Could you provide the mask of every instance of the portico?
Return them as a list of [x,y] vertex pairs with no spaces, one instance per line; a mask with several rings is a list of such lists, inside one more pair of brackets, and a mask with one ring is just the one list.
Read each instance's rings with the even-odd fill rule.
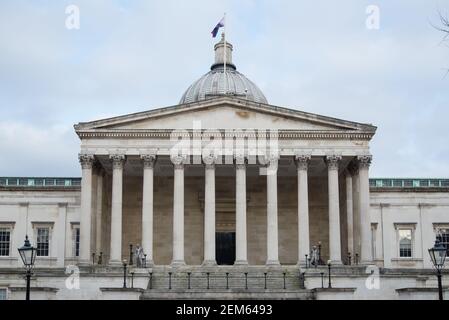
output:
[[[368,171],[371,158],[368,151],[368,143],[374,132],[374,127],[320,117],[321,123],[352,127],[348,130],[301,130],[311,115],[295,111],[274,112],[277,117],[294,116],[304,117],[298,122],[299,130],[277,129],[278,156],[253,157],[247,143],[243,152],[234,149],[232,156],[203,155],[210,137],[208,130],[197,131],[187,129],[178,135],[184,139],[200,139],[203,152],[197,158],[191,148],[185,155],[172,156],[172,150],[180,140],[167,130],[117,129],[107,126],[108,122],[117,122],[117,118],[77,125],[77,131],[82,141],[80,160],[83,172],[81,207],[81,258],[90,256],[89,248],[97,248],[96,239],[102,239],[101,249],[110,264],[116,264],[129,256],[129,244],[141,244],[146,255],[148,264],[176,265],[193,264],[216,265],[215,239],[217,230],[235,232],[235,265],[264,264],[271,265],[305,263],[305,256],[310,253],[311,247],[321,241],[323,258],[332,260],[335,265],[345,262],[349,248],[360,248],[359,254],[363,262],[372,262],[370,239]],[[203,103],[203,108],[213,114],[220,107],[234,109],[232,113],[248,112],[248,101],[243,105],[235,98],[225,97]],[[215,130],[221,133],[221,145],[226,146],[230,129],[234,137],[232,141],[243,140],[248,142],[248,132],[225,128]],[[272,106],[253,105],[250,112],[273,117]],[[102,193],[102,203],[96,203],[94,183],[101,175],[103,183],[95,185]],[[140,122],[125,116],[124,120],[130,126]],[[95,221],[99,208],[103,211],[101,221]],[[348,188],[347,181],[357,182],[357,188]],[[85,221],[102,225],[94,230]],[[144,116],[150,124],[154,111]],[[351,198],[355,205],[349,209],[346,200]],[[188,114],[192,106],[186,105],[182,111]],[[348,221],[352,225],[353,236],[348,231]],[[264,141],[258,132],[253,136],[260,141]],[[261,131],[268,137],[267,129]],[[210,103],[217,105],[211,110]],[[272,115],[266,114],[268,108]]]

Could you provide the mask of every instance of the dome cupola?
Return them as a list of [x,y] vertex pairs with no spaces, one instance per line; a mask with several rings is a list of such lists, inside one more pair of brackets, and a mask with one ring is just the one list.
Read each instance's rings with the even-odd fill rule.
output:
[[268,103],[262,91],[250,80],[244,75],[237,71],[237,69],[232,60],[233,45],[228,42],[225,43],[224,34],[222,34],[222,38],[220,42],[216,43],[214,47],[215,51],[215,60],[211,67],[211,70],[196,81],[187,89],[180,100],[180,104],[190,103],[222,96],[235,96],[243,99],[266,104]]

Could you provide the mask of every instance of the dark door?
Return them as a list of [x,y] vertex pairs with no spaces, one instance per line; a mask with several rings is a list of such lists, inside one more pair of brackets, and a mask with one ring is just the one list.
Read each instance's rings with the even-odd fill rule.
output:
[[235,232],[216,232],[216,259],[218,265],[233,265],[235,260]]

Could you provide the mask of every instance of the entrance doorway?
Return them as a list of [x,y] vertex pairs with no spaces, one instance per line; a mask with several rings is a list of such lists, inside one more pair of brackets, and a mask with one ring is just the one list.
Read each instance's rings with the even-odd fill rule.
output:
[[233,265],[235,261],[235,232],[216,232],[216,259],[218,265]]

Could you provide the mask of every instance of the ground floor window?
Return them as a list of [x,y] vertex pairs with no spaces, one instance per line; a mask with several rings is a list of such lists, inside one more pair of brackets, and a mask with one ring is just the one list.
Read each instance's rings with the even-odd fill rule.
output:
[[80,228],[76,228],[74,229],[75,235],[75,244],[74,242],[75,248],[75,256],[78,257],[79,257],[80,245]]
[[50,236],[50,228],[48,227],[38,227],[37,230],[37,239],[36,243],[37,249],[37,256],[49,256]]
[[372,223],[371,226],[371,245],[372,256],[374,260],[377,258],[377,250],[376,246],[377,240],[377,223]]
[[79,223],[72,223],[71,229],[72,233],[72,256],[75,257],[79,257],[80,253],[80,227]]
[[402,229],[400,230],[399,231],[399,257],[412,257],[412,229]]
[[11,229],[6,227],[0,227],[0,256],[8,256],[10,255],[11,241]]
[[7,289],[5,288],[0,288],[0,300],[7,300]]
[[449,228],[439,228],[437,231],[436,239],[446,247],[447,255],[449,255]]
[[397,235],[397,250],[399,258],[413,258],[415,254],[414,251],[415,234],[416,224],[414,223],[402,224],[404,223],[395,223],[395,227]]

